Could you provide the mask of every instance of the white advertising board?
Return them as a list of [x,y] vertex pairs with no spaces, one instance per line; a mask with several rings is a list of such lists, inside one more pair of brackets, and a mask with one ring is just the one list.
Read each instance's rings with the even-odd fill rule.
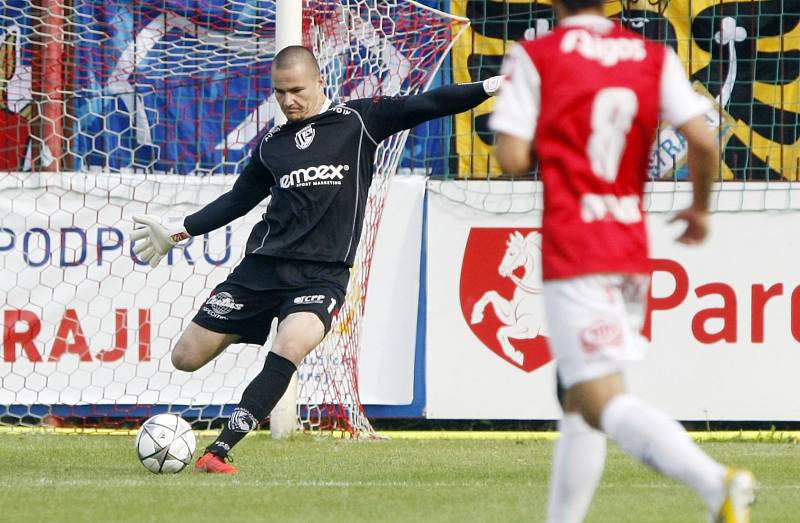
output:
[[701,247],[687,247],[673,241],[681,229],[667,223],[666,216],[657,213],[649,220],[652,256],[654,263],[651,310],[651,346],[648,359],[632,368],[629,381],[631,388],[643,397],[664,408],[676,418],[690,420],[800,420],[800,322],[800,274],[796,269],[800,256],[800,212],[721,213],[712,215],[710,238]]
[[[648,217],[654,271],[652,291],[651,342],[648,358],[630,368],[628,382],[633,393],[665,409],[670,415],[683,420],[800,420],[800,381],[796,377],[800,362],[800,278],[795,267],[800,256],[800,214],[792,208],[797,195],[787,186],[782,195],[774,186],[760,194],[725,189],[714,194],[716,210],[752,209],[756,198],[761,207],[783,210],[720,212],[712,214],[712,234],[704,245],[690,248],[673,242],[681,226],[667,223],[672,214],[663,211],[688,203],[686,184],[657,186],[646,205],[655,212]],[[541,305],[532,264],[537,263],[536,233],[541,222],[541,187],[534,183],[499,190],[497,182],[472,182],[468,192],[440,185],[429,195],[427,330],[427,416],[433,418],[552,419],[560,416],[554,393],[554,366],[542,347],[547,325],[539,326]],[[528,211],[515,213],[478,211],[502,204],[502,190],[528,195]],[[514,245],[526,245],[532,254],[528,265],[500,267]]]
[[[529,252],[535,258],[520,257],[521,266],[504,276],[500,273],[508,241],[519,232],[524,240],[540,226],[540,213],[491,213],[473,208],[460,198],[450,198],[447,187],[428,193],[427,255],[426,414],[428,418],[467,419],[556,419],[560,413],[555,397],[555,373],[544,336],[538,334],[543,316],[536,271],[525,266],[539,265],[535,249]],[[537,331],[535,338],[527,333],[515,338],[515,331]],[[510,278],[512,274],[519,276],[519,286]],[[524,355],[522,361],[516,360],[515,353]],[[517,184],[515,190],[525,190]]]
[[426,181],[425,176],[395,176],[385,202],[374,253],[363,322],[363,342],[359,358],[359,385],[360,397],[363,404],[391,405],[407,405],[413,401],[415,351],[416,347],[423,212]]
[[[95,174],[91,173],[41,174],[5,174],[0,181],[0,299],[4,336],[0,362],[0,404],[176,404],[199,405],[236,403],[250,378],[260,371],[267,348],[248,345],[233,346],[207,366],[191,374],[174,370],[169,358],[170,347],[217,283],[222,281],[241,258],[249,231],[266,207],[262,205],[228,227],[194,239],[183,249],[177,249],[155,270],[134,260],[128,235],[133,214],[145,212],[163,216],[184,216],[227,191],[235,178]],[[413,351],[395,351],[396,344],[406,347],[407,339],[381,327],[366,330],[370,357],[360,367],[366,396],[376,389],[381,399],[405,402],[413,384]],[[381,245],[387,243],[395,253],[394,239],[379,240],[375,257],[387,265],[376,272],[372,285],[379,290],[382,271],[404,279],[415,277],[406,268],[419,266],[419,239],[416,254],[410,249],[411,261],[381,254]],[[416,325],[416,294],[411,306],[396,307],[390,300],[369,300],[369,315],[384,323],[391,312],[404,325]],[[371,377],[374,372],[385,374],[379,351],[395,352],[395,366],[408,368],[407,385],[399,376],[388,384]],[[418,195],[416,207],[408,211],[421,216],[420,180],[415,184],[397,184],[400,195],[392,198],[410,205],[409,192]],[[386,228],[410,228],[405,243],[414,241],[408,215],[397,213],[398,225],[394,215],[383,216]],[[403,263],[400,269],[390,266],[396,260]],[[393,397],[393,386],[401,389]]]

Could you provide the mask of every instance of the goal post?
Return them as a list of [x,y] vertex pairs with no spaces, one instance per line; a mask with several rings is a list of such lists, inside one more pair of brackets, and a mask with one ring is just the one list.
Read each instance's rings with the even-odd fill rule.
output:
[[31,7],[40,21],[35,39],[32,66],[32,90],[36,107],[31,147],[33,164],[39,170],[49,172],[59,171],[63,144],[64,94],[64,81],[66,73],[66,35],[63,27],[66,21],[66,5],[61,0],[36,0]]
[[[303,6],[301,2],[290,0],[276,0],[276,15],[275,46],[276,54],[286,47],[294,45],[302,45]],[[270,431],[273,438],[285,438],[289,436],[299,428],[297,413],[298,393],[297,372],[292,377],[284,394],[270,413]],[[281,124],[286,122],[286,118],[275,102],[275,124]],[[271,337],[275,335],[274,329],[278,326],[274,325]]]

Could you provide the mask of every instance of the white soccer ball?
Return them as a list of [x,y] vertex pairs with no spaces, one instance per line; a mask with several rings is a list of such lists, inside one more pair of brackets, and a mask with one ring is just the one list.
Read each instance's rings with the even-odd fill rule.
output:
[[196,445],[196,440],[189,424],[181,417],[171,414],[160,414],[150,418],[143,423],[137,435],[135,443],[139,458],[144,467],[154,473],[177,473],[184,469],[191,461]]

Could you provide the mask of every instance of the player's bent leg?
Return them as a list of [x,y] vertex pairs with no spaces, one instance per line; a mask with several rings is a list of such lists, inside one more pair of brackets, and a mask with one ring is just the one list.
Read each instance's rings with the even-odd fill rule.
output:
[[204,464],[209,463],[221,468],[225,465],[224,461],[232,447],[242,440],[247,433],[258,427],[259,422],[267,416],[285,392],[293,375],[302,359],[319,344],[325,334],[325,326],[316,314],[308,312],[296,312],[286,316],[279,324],[277,335],[271,350],[268,354],[262,371],[251,381],[243,392],[241,400],[231,415],[227,424],[218,438],[207,448],[207,452],[196,465],[197,471],[233,473],[222,470],[213,470]]
[[[215,441],[206,449],[206,453],[211,453],[223,460],[227,457],[232,447],[239,443],[249,432],[256,429],[261,421],[269,414],[285,392],[292,377],[296,370],[296,366],[290,361],[271,351],[267,355],[263,368],[260,373],[253,378],[243,392],[239,403],[232,413],[226,425]],[[199,460],[196,468],[200,468]]]
[[590,427],[578,411],[565,412],[559,423],[560,436],[555,444],[548,504],[547,523],[578,523],[584,520],[594,494],[602,476],[606,455],[606,435]]
[[570,387],[566,392],[564,398],[564,409],[579,412],[590,426],[601,431],[600,418],[606,405],[616,396],[625,392],[624,377],[620,371],[609,375],[580,382]]
[[573,402],[591,425],[598,426],[615,441],[621,450],[640,462],[671,478],[694,488],[702,497],[713,514],[719,511],[725,497],[725,468],[707,455],[694,443],[680,424],[659,410],[624,392],[621,373],[575,384],[566,393],[567,402]]
[[564,413],[559,423],[559,437],[555,442],[548,504],[547,523],[566,523],[583,521],[590,505],[595,491],[601,479],[605,463],[606,453],[606,435],[600,431],[593,428],[586,422],[572,399],[566,395],[562,379],[557,376],[557,396]]
[[192,321],[181,335],[179,339],[172,349],[171,360],[176,369],[183,371],[190,372],[197,370],[213,359],[222,352],[230,345],[237,342],[242,336],[236,334],[218,333],[205,328]]
[[275,353],[290,361],[297,367],[302,361],[322,340],[326,333],[326,328],[319,316],[313,312],[302,311],[289,314],[279,324],[276,338],[271,350]]

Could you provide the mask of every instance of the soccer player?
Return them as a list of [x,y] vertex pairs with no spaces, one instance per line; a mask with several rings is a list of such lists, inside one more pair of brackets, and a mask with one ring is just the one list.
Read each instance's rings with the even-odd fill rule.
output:
[[246,214],[268,196],[272,196],[261,221],[253,229],[246,245],[246,255],[225,281],[216,287],[172,349],[171,361],[178,370],[196,371],[234,343],[265,343],[273,317],[279,318],[277,334],[262,370],[249,384],[219,437],[209,446],[196,464],[196,470],[219,473],[236,473],[238,469],[226,461],[229,451],[273,409],[303,358],[319,344],[331,327],[332,318],[342,303],[360,237],[376,149],[383,139],[428,120],[469,110],[499,91],[500,77],[470,84],[444,86],[420,95],[358,99],[337,105],[326,97],[318,63],[311,52],[297,45],[280,50],[273,61],[272,80],[275,97],[288,122],[273,128],[258,141],[251,158],[229,192],[173,225],[149,215],[133,217],[139,227],[132,232],[136,255],[154,267],[179,241],[214,230]]
[[564,415],[558,426],[561,434],[555,448],[548,512],[549,523],[583,521],[604,467],[607,435],[626,453],[659,472],[692,487],[703,498],[714,521],[737,522],[749,520],[749,506],[754,499],[754,480],[750,472],[724,468],[695,445],[678,422],[626,392],[623,374],[626,361],[637,358],[643,349],[640,334],[649,284],[649,268],[642,200],[650,150],[659,117],[678,129],[688,142],[688,163],[693,182],[693,204],[673,217],[687,225],[677,240],[685,244],[699,244],[707,236],[710,183],[718,171],[719,153],[716,139],[701,116],[711,106],[692,90],[675,53],[665,46],[645,40],[603,16],[603,0],[553,0],[559,26],[541,38],[516,44],[504,59],[503,72],[509,79],[499,95],[489,126],[497,132],[496,155],[505,173],[520,174],[531,170],[534,149],[539,162],[544,189],[543,239],[542,252],[545,310],[560,381],[566,391],[563,399]]

